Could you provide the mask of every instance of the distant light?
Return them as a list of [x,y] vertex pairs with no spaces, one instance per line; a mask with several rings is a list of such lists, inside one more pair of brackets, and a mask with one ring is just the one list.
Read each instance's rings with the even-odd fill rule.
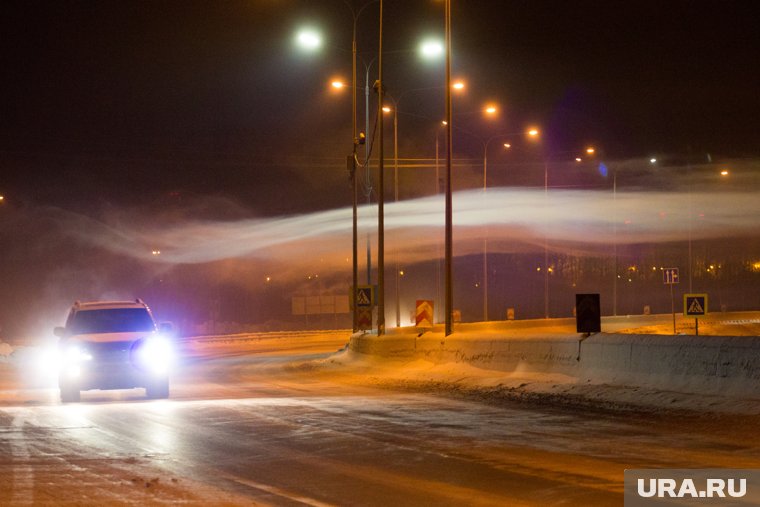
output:
[[600,162],[598,169],[601,176],[603,177],[607,177],[608,175],[608,169],[606,165],[602,162]]
[[580,162],[583,160],[579,157],[576,157],[575,160],[576,162]]
[[382,107],[382,109],[385,113],[389,113],[391,112],[391,108],[389,106],[386,106]]
[[591,147],[589,147],[586,149],[586,153],[591,155],[595,153],[595,148]]
[[497,112],[497,108],[495,106],[491,105],[486,107],[485,112],[490,115],[494,114]]
[[152,255],[156,256],[161,254],[161,251],[159,250],[152,250]]
[[511,144],[507,143],[504,143],[504,147],[507,149],[510,149],[511,148]]
[[651,158],[650,161],[651,164],[655,164],[657,161],[657,159],[655,158]]
[[405,273],[404,270],[400,270],[399,273],[400,276],[404,276]]
[[271,277],[269,276],[267,276],[265,280],[267,283],[271,282]]
[[423,58],[430,59],[434,59],[439,57],[444,54],[444,49],[443,45],[440,41],[436,40],[426,40],[421,43],[420,48],[420,52]]
[[532,137],[537,137],[539,134],[540,133],[538,129],[536,128],[530,128],[532,129],[528,130],[528,135]]
[[460,81],[458,81],[454,83],[453,82],[452,87],[456,90],[461,90],[465,88],[465,86],[464,82]]
[[307,50],[315,50],[322,46],[322,39],[320,34],[315,31],[311,29],[305,29],[297,33],[296,40],[297,44],[303,48]]
[[344,82],[337,80],[335,80],[331,82],[331,86],[334,88],[339,89],[341,89],[346,86]]
[[445,120],[444,120],[440,123],[444,126],[448,125],[448,122]]
[[723,175],[724,177],[729,175],[729,171],[725,169],[723,171],[722,169],[720,173],[722,177]]
[[4,200],[4,196],[2,195],[0,195],[0,202]]

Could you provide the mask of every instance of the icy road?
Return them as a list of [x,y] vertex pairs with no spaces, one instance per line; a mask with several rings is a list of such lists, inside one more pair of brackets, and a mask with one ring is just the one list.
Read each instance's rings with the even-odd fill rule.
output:
[[322,333],[309,336],[294,335],[202,344],[189,347],[168,401],[145,401],[142,390],[83,393],[82,403],[63,406],[57,402],[57,390],[28,377],[29,360],[0,361],[0,505],[376,505],[380,506],[459,505],[622,505],[623,470],[627,468],[760,468],[760,445],[754,418],[698,417],[672,413],[615,413],[568,407],[533,406],[507,401],[481,400],[395,388],[376,379],[371,370],[332,367],[328,356],[346,343],[345,333]]

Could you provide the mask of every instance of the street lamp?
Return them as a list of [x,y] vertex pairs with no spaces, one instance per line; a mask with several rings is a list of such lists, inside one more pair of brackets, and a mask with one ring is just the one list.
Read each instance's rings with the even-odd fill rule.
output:
[[[482,142],[483,146],[483,181],[484,205],[487,210],[487,176],[488,148],[491,142],[497,139],[503,139],[526,135],[530,138],[537,138],[539,134],[538,129],[532,128],[525,132],[520,132],[494,135]],[[487,228],[484,235],[483,256],[483,315],[484,323],[488,321],[488,233]],[[503,143],[504,149],[511,149],[511,143]]]
[[311,28],[304,28],[296,34],[295,40],[299,46],[309,51],[318,50],[322,45],[322,37],[320,33]]
[[448,336],[452,333],[453,301],[452,259],[453,255],[453,227],[451,171],[453,149],[452,144],[451,59],[451,0],[445,0],[445,89],[446,93],[445,102],[445,114],[447,141],[446,168],[445,213],[445,323],[444,336]]

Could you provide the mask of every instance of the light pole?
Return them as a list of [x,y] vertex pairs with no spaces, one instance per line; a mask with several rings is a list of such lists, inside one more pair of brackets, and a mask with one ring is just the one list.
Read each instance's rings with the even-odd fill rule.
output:
[[451,0],[445,0],[445,94],[445,114],[447,141],[446,170],[445,221],[445,336],[449,336],[452,332],[453,303],[452,258],[453,249],[452,224],[453,219],[452,208],[452,193],[451,182],[452,146],[451,75]]
[[[344,3],[350,11],[353,19],[352,30],[352,151],[347,165],[350,174],[352,197],[352,294],[351,302],[352,308],[352,328],[354,332],[358,330],[358,317],[356,301],[358,281],[358,204],[356,171],[357,147],[361,142],[357,134],[357,98],[356,94],[357,56],[357,26],[359,18],[365,8],[379,0],[370,0],[357,10],[353,6],[348,0],[344,0]],[[297,38],[298,44],[310,51],[317,50],[322,44],[321,36],[313,31],[308,30],[298,33]]]
[[[483,184],[484,206],[487,210],[487,178],[488,148],[491,142],[498,139],[506,139],[518,136],[524,134],[520,132],[515,133],[501,134],[495,135],[482,142],[483,146]],[[488,242],[488,229],[484,235],[483,258],[483,282],[484,286],[483,307],[484,322],[488,322]],[[533,128],[524,133],[530,137],[537,137],[539,133],[538,129]],[[510,149],[511,145],[505,142],[504,149]]]
[[[378,184],[379,188],[378,195],[378,311],[377,323],[378,337],[385,334],[385,303],[384,260],[384,147],[383,121],[378,121],[379,148],[378,165]],[[382,119],[383,96],[384,92],[383,85],[383,0],[379,2],[379,38],[378,61],[378,79],[376,86],[378,97],[378,118]]]

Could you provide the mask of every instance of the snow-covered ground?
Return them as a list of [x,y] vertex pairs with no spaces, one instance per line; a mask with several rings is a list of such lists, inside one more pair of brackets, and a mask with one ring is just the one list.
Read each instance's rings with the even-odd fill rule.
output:
[[[0,448],[7,478],[0,485],[0,505],[188,505],[347,504],[348,493],[378,490],[400,499],[413,492],[431,497],[440,492],[450,501],[483,498],[480,505],[519,504],[506,494],[524,494],[526,476],[557,497],[567,497],[569,483],[597,501],[578,496],[567,505],[619,504],[619,476],[630,464],[756,467],[755,417],[737,418],[727,413],[757,414],[758,401],[581,381],[572,375],[519,369],[507,371],[484,368],[462,361],[437,362],[414,357],[392,358],[358,353],[345,347],[351,335],[346,330],[192,338],[184,342],[185,371],[177,373],[169,401],[145,401],[141,390],[85,393],[81,404],[59,405],[47,347],[31,344],[0,347],[0,425],[6,428]],[[674,409],[725,413],[707,417],[669,417]],[[493,479],[481,490],[475,489],[480,479],[456,483],[462,478],[487,472]],[[496,332],[497,325],[484,325],[482,333],[492,339],[514,339]],[[543,403],[546,409],[506,402],[515,399]],[[757,324],[741,319],[743,328],[745,334],[757,333]],[[336,496],[319,502],[325,484],[332,486]],[[597,408],[632,411],[623,415],[600,413]],[[711,429],[702,435],[698,427],[728,420]],[[550,326],[552,333],[567,334],[562,325]],[[596,435],[594,439],[583,439],[588,431]],[[444,395],[430,397],[413,391]]]

